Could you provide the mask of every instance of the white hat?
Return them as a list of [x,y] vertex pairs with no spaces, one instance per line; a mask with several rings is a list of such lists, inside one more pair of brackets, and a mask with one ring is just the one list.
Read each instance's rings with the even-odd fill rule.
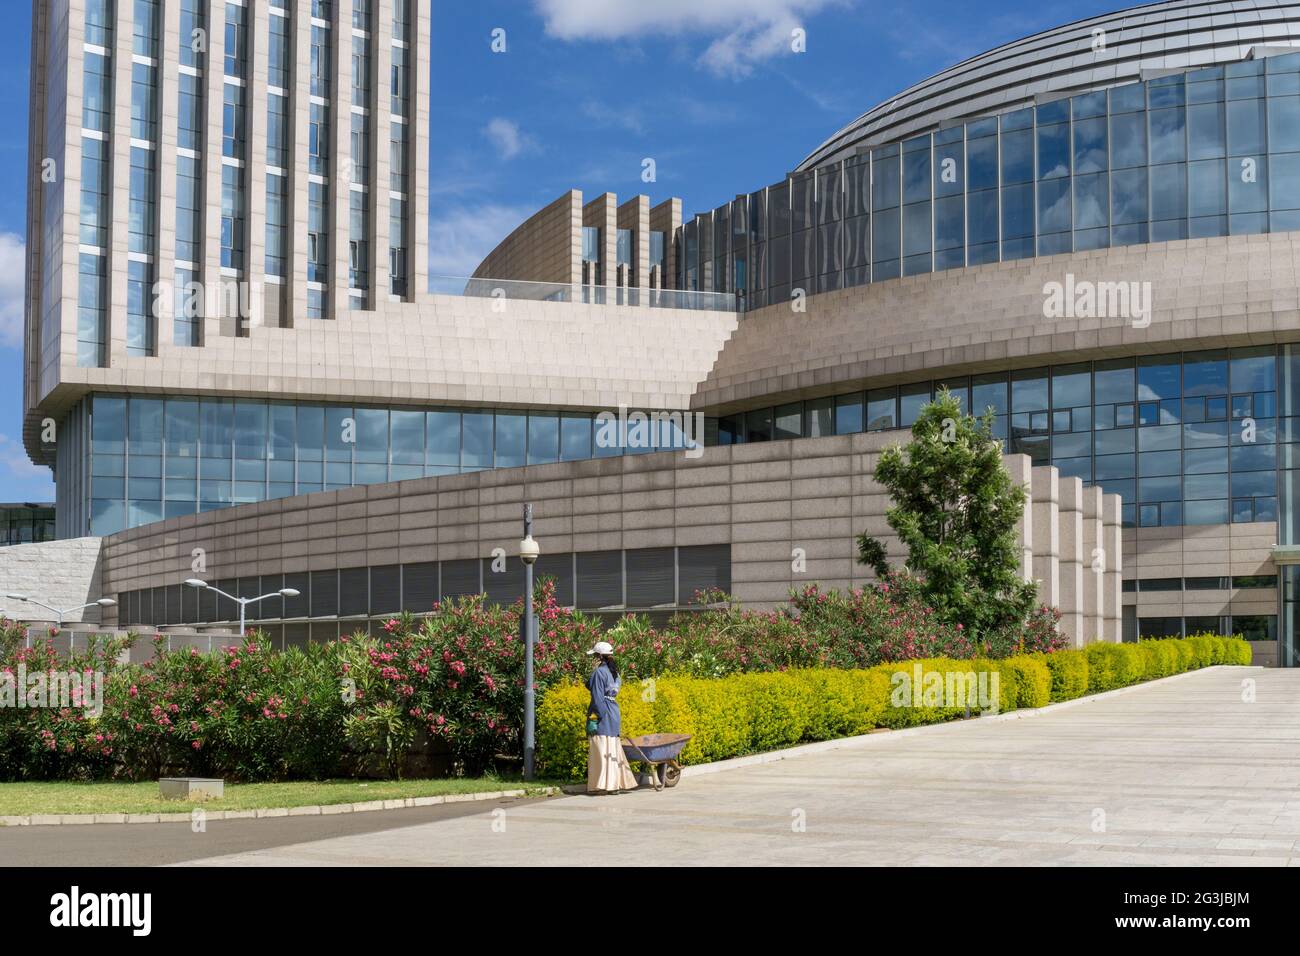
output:
[[587,651],[587,655],[613,655],[614,649],[610,643],[603,641],[598,641],[592,648]]

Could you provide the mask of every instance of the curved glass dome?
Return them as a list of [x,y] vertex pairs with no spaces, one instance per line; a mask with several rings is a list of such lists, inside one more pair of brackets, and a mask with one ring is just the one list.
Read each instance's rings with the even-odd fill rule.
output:
[[895,142],[979,116],[1006,112],[1068,95],[1132,82],[1169,72],[1238,61],[1276,46],[1300,46],[1300,3],[1286,0],[1171,0],[1080,20],[999,47],[940,72],[870,110],[830,137],[797,166],[799,171],[841,160],[865,148]]

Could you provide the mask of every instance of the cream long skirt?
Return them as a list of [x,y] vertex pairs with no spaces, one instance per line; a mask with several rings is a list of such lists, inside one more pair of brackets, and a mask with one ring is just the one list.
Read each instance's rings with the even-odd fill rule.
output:
[[619,737],[594,735],[589,738],[588,792],[604,792],[635,789],[637,785],[636,778],[624,754]]

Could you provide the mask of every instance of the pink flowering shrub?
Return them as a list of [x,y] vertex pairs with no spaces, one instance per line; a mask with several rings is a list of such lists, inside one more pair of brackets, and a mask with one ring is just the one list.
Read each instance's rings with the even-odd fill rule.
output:
[[[61,659],[48,639],[27,650],[21,627],[0,625],[0,670],[83,669],[103,673],[103,714],[91,718],[80,708],[0,709],[0,779],[151,778],[167,774],[210,775],[239,780],[311,778],[379,771],[394,778],[407,772],[410,755],[433,746],[467,774],[481,773],[500,755],[519,758],[524,701],[524,648],[520,633],[522,600],[503,608],[477,596],[440,603],[426,616],[399,615],[368,634],[278,652],[254,631],[240,645],[216,654],[167,650],[160,637],[149,662],[125,663],[123,641],[105,643]],[[911,659],[993,657],[1058,650],[1063,645],[1054,611],[1042,609],[1017,633],[994,633],[976,647],[959,625],[947,625],[924,603],[912,580],[894,574],[875,585],[842,593],[811,585],[791,594],[789,604],[770,610],[742,610],[720,591],[698,595],[701,610],[681,613],[658,625],[632,614],[605,628],[595,617],[557,605],[553,582],[541,581],[534,596],[539,629],[534,661],[537,701],[554,685],[585,680],[593,663],[585,651],[601,638],[613,644],[626,685],[659,675],[701,678],[813,668],[858,669]]]

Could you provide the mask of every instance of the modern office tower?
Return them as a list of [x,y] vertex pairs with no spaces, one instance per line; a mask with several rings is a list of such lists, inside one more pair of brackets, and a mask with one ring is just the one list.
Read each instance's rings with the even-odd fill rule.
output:
[[[61,536],[97,533],[259,497],[232,454],[197,455],[198,432],[233,428],[233,391],[202,377],[229,373],[247,351],[229,340],[260,338],[255,329],[292,329],[353,314],[356,319],[411,302],[427,282],[428,2],[423,0],[39,0],[32,5],[33,21],[26,380],[27,440],[35,459],[56,468]],[[98,416],[103,434],[118,411],[131,418],[129,444],[97,455],[91,423]],[[169,443],[167,462],[134,458]],[[153,395],[141,410],[128,409],[128,395]],[[225,393],[209,410],[198,398]],[[283,473],[260,478],[283,486]]]
[[[1295,500],[1300,351],[1300,12],[1281,0],[1171,0],[1077,21],[971,58],[870,109],[767,186],[738,182],[735,198],[683,222],[680,201],[567,193],[521,224],[474,273],[427,293],[428,3],[35,3],[25,443],[33,459],[56,467],[59,536],[101,539],[95,572],[121,603],[107,618],[144,628],[229,621],[233,608],[182,586],[199,554],[214,581],[244,597],[292,586],[301,597],[264,605],[259,623],[284,645],[326,637],[465,593],[512,601],[523,581],[515,551],[522,503],[534,503],[543,574],[556,578],[560,599],[586,609],[670,611],[719,586],[750,607],[780,603],[794,586],[857,586],[872,575],[855,561],[854,535],[888,533],[873,464],[941,387],[992,419],[1010,470],[1031,492],[1021,526],[1022,566],[1075,644],[1214,629],[1247,634],[1262,661],[1299,662],[1300,515]],[[157,309],[139,291],[165,281],[205,287],[200,310]],[[245,299],[210,293],[228,279],[258,291]]]

